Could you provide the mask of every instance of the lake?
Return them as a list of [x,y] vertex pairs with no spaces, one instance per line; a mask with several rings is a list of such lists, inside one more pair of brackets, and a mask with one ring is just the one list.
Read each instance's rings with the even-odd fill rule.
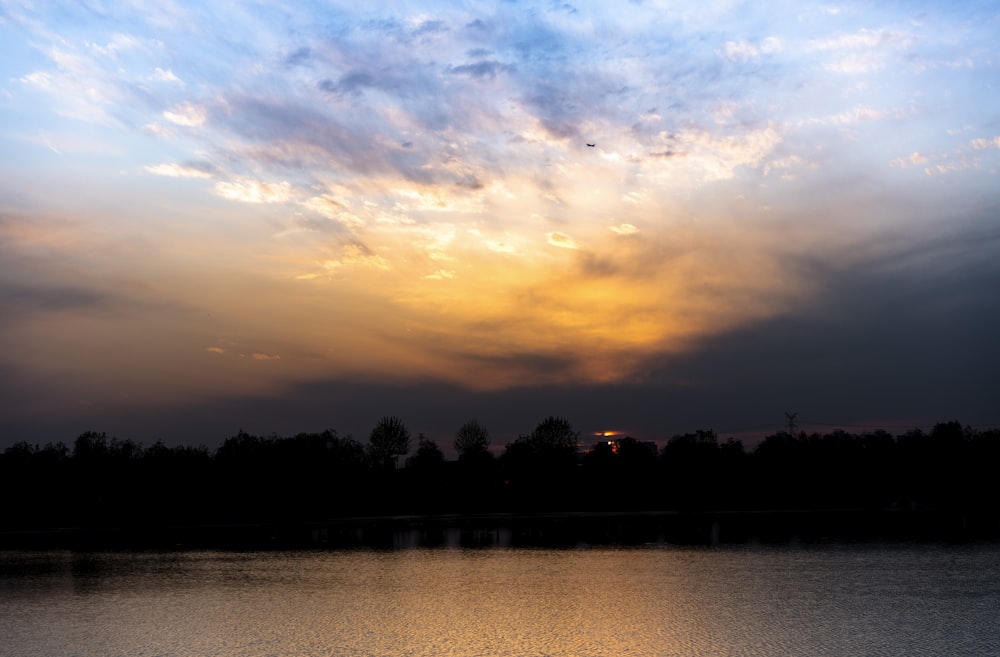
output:
[[1000,548],[996,543],[844,543],[683,547],[670,544],[560,548],[460,547],[271,551],[0,551],[0,655],[15,657],[321,656],[340,657],[618,657],[993,656],[1000,655]]

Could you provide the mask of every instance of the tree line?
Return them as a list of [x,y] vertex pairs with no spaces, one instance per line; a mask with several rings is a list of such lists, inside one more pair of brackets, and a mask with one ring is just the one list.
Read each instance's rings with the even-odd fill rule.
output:
[[749,450],[732,438],[723,441],[710,429],[674,435],[662,446],[628,437],[602,438],[586,446],[566,418],[546,417],[530,432],[494,451],[487,428],[475,420],[466,421],[451,439],[457,459],[447,460],[437,442],[419,433],[414,440],[403,420],[389,415],[378,422],[365,443],[333,431],[262,437],[240,431],[213,450],[200,446],[143,445],[90,431],[77,436],[71,447],[59,442],[40,446],[21,441],[0,453],[0,528],[151,526],[262,522],[293,522],[383,515],[619,511],[896,510],[904,512],[943,509],[1000,517],[1000,430],[978,430],[953,421],[941,423],[928,432],[917,429],[895,436],[887,432],[774,433]]

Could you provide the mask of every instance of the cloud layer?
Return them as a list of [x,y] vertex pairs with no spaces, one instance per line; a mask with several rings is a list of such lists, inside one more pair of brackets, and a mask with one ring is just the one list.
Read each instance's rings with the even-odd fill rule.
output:
[[[325,405],[310,392],[364,383],[384,408],[309,421],[359,431],[401,402],[412,386],[441,390],[442,399],[492,399],[482,410],[504,418],[529,390],[567,415],[623,424],[651,439],[692,424],[715,424],[737,431],[765,425],[793,403],[802,413],[846,422],[931,421],[962,411],[965,422],[997,422],[980,398],[998,349],[980,328],[996,319],[997,189],[1000,131],[994,116],[998,13],[991,4],[883,6],[732,2],[628,4],[469,3],[447,8],[419,1],[365,9],[345,2],[293,10],[280,4],[207,7],[183,2],[106,8],[13,2],[0,11],[1,71],[0,294],[5,302],[0,387],[11,395],[0,441],[88,428],[113,431],[122,417],[165,417],[187,407],[200,426],[243,425],[231,408],[276,400],[257,431],[294,430],[295,417],[322,418]],[[940,409],[912,389],[917,373],[949,372],[961,395],[939,388]],[[672,395],[688,412],[662,410]],[[438,425],[466,420],[458,409]],[[803,375],[829,384],[803,385]]]

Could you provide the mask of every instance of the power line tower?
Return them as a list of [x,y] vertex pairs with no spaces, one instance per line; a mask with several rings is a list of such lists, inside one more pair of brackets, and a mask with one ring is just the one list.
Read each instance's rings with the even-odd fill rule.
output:
[[787,432],[789,436],[794,436],[796,429],[796,422],[797,412],[791,413],[786,412],[785,414],[787,422]]

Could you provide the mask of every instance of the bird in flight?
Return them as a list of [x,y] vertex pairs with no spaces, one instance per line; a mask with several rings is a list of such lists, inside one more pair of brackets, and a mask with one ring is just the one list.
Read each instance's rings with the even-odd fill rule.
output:
[[595,147],[595,144],[591,143],[587,143],[586,146],[591,147]]

